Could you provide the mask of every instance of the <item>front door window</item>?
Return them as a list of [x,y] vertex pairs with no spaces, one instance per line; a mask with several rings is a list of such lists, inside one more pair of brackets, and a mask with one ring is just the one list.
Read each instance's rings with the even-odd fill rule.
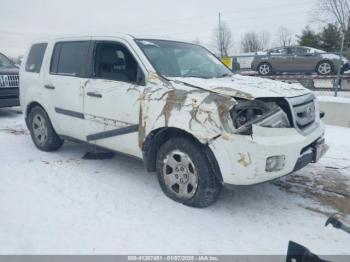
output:
[[95,51],[95,55],[96,59],[94,69],[94,73],[96,78],[101,79],[112,80],[121,82],[132,83],[139,83],[142,73],[136,61],[128,49],[121,44],[115,43],[103,42],[105,43],[97,43]]

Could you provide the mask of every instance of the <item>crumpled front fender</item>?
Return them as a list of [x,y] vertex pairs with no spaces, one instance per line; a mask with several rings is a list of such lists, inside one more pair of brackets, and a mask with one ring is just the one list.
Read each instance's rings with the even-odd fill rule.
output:
[[226,133],[233,129],[231,118],[229,114],[230,109],[237,103],[233,98],[209,92],[205,90],[197,89],[179,84],[164,85],[161,87],[151,84],[140,97],[140,117],[139,140],[141,149],[147,136],[154,130],[166,127],[174,127],[185,131],[191,134],[195,137],[202,143],[207,143],[213,138]]

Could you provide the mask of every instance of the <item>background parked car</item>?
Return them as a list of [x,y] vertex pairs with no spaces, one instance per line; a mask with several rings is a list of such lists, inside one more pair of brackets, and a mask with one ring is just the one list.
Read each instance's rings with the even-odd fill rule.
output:
[[19,69],[4,55],[0,53],[0,108],[5,107],[19,106]]
[[252,69],[256,71],[261,75],[265,76],[280,72],[307,73],[317,72],[320,75],[328,75],[336,73],[339,65],[342,63],[342,72],[350,69],[350,63],[348,59],[335,54],[330,54],[320,50],[312,48],[295,46],[296,47],[285,47],[277,48],[264,52],[257,53],[257,54],[252,63]]

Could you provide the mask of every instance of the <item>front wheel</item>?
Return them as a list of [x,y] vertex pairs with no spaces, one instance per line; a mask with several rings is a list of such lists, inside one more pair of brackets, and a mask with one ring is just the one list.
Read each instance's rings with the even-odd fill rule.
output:
[[175,201],[189,206],[201,208],[208,207],[216,201],[222,189],[222,185],[215,175],[206,157],[202,152],[201,148],[188,139],[182,138],[174,138],[176,139],[171,139],[162,145],[157,155],[157,170],[159,183],[163,191],[167,196]]
[[316,72],[320,75],[329,75],[334,72],[334,68],[332,63],[327,61],[324,61],[322,62],[317,65]]
[[48,116],[46,112],[40,107],[36,107],[31,110],[28,117],[29,119],[29,127],[32,139],[37,148],[43,151],[49,152],[58,150],[62,146],[64,142],[56,133]]

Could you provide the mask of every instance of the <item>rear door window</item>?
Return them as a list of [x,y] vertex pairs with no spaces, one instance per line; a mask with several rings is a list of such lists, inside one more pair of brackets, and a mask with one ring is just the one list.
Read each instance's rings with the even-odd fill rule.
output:
[[61,42],[56,44],[53,52],[50,70],[50,74],[54,74],[71,76],[80,77],[86,77],[86,72],[88,61],[88,55],[90,43],[89,41],[78,41],[76,42]]
[[31,49],[28,56],[26,64],[25,69],[27,72],[38,73],[40,73],[41,68],[45,52],[47,47],[47,43],[41,43],[39,44],[34,44]]
[[287,55],[287,50],[284,48],[277,48],[279,49],[275,49],[270,52],[271,55]]

